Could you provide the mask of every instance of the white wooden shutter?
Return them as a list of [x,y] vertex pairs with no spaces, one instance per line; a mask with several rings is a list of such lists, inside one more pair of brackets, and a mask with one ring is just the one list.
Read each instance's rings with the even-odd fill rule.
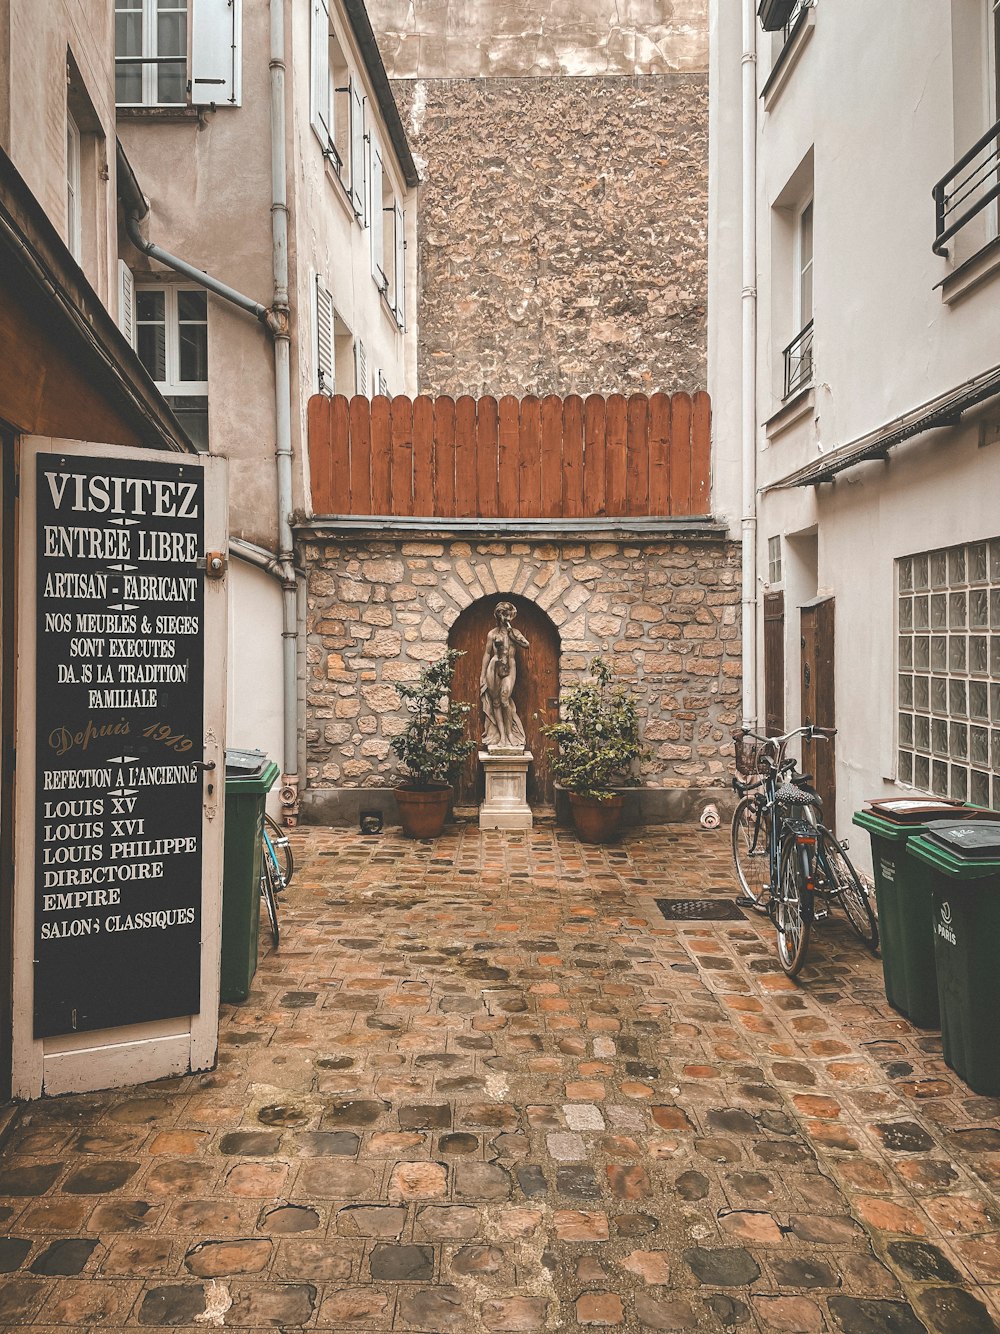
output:
[[334,309],[332,296],[318,275],[316,281],[317,380],[317,388],[320,393],[333,394],[335,390],[334,330]]
[[354,349],[355,353],[356,387],[356,395],[366,396],[368,392],[368,375],[366,350],[363,342],[360,338],[355,341]]
[[329,15],[326,0],[313,0],[311,46],[312,68],[311,93],[311,121],[320,137],[325,150],[332,138],[332,125],[330,121],[331,93],[330,85],[331,79],[329,44]]
[[193,0],[192,27],[191,98],[193,105],[241,105],[241,40],[242,0]]
[[386,276],[384,272],[384,217],[382,201],[383,171],[382,157],[379,144],[373,132],[371,136],[371,224],[370,231],[371,253],[371,273],[381,291],[386,288]]
[[380,370],[378,373],[378,394],[390,398],[388,382],[383,372]]
[[118,265],[118,326],[134,350],[136,344],[135,329],[135,289],[134,276],[126,263],[119,258]]
[[405,328],[405,213],[396,202],[394,210],[395,268],[394,293],[394,313],[399,329]]
[[351,141],[350,164],[351,175],[350,188],[350,198],[355,212],[362,222],[366,221],[366,182],[365,161],[364,100],[352,75],[349,81],[350,91],[350,131]]

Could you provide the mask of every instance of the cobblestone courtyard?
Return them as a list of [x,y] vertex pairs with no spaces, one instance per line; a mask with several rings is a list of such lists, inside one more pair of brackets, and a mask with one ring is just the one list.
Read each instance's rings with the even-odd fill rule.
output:
[[284,903],[281,951],[265,953],[248,1003],[225,1008],[218,1071],[139,1089],[45,1101],[23,1109],[0,1158],[0,1328],[111,1330],[136,1327],[409,1331],[736,1330],[978,1334],[1000,1314],[1000,1103],[976,1097],[943,1065],[937,1036],[914,1030],[886,1006],[879,968],[839,923],[823,923],[798,986],[777,971],[772,935],[760,921],[670,924],[656,909],[656,897],[734,896],[727,835],[670,826],[636,832],[615,849],[583,848],[572,835],[542,824],[528,840],[458,826],[435,844],[310,828],[293,838],[300,869]]

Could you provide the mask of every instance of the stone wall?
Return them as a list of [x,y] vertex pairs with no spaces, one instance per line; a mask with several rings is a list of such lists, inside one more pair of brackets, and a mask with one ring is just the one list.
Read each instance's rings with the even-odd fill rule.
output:
[[[336,823],[340,812],[357,810],[357,790],[390,788],[397,770],[390,742],[405,728],[406,716],[397,687],[445,651],[449,629],[463,609],[484,595],[512,591],[538,603],[560,630],[562,686],[586,674],[590,657],[602,652],[638,694],[645,741],[653,753],[642,777],[651,787],[691,790],[719,787],[727,781],[730,732],[738,721],[740,700],[739,545],[716,538],[681,541],[547,541],[318,540],[314,535],[301,542],[299,553],[307,568],[309,593],[307,726],[308,778],[304,816]],[[355,801],[340,799],[353,788]]]
[[640,77],[410,80],[393,85],[421,173],[418,222],[420,271],[418,381],[421,393],[486,394],[694,391],[706,383],[708,77],[695,73]]

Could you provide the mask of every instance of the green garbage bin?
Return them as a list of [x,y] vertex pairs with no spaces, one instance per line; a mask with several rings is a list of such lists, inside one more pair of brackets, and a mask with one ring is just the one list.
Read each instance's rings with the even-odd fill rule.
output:
[[1000,1043],[997,1039],[997,1016],[1000,1011],[1000,969],[996,966],[1000,937],[1000,821],[981,821],[935,826],[911,842],[909,850],[932,870],[933,931],[944,1056],[947,1064],[978,1094],[994,1097],[1000,1095]]
[[259,892],[263,817],[266,797],[278,776],[279,768],[260,751],[226,750],[224,865],[220,987],[220,999],[228,1004],[246,1000],[257,967],[260,905]]
[[[876,803],[883,814],[873,809],[856,812],[852,823],[868,831],[871,839],[880,943],[886,997],[891,1005],[918,1027],[938,1027],[939,1013],[932,921],[931,883],[934,875],[928,865],[910,855],[909,841],[927,831],[929,819],[947,815],[953,819],[966,808],[950,802],[903,802],[904,809],[898,812],[907,819],[892,818],[894,802]],[[920,821],[908,822],[917,815]]]

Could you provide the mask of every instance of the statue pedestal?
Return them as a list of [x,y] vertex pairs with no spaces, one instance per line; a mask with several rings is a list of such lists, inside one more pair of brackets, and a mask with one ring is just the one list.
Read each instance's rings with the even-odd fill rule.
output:
[[526,799],[527,770],[534,756],[528,751],[515,752],[479,751],[479,758],[485,774],[485,799],[480,808],[479,825],[481,830],[506,830],[529,831],[532,827],[532,813]]

